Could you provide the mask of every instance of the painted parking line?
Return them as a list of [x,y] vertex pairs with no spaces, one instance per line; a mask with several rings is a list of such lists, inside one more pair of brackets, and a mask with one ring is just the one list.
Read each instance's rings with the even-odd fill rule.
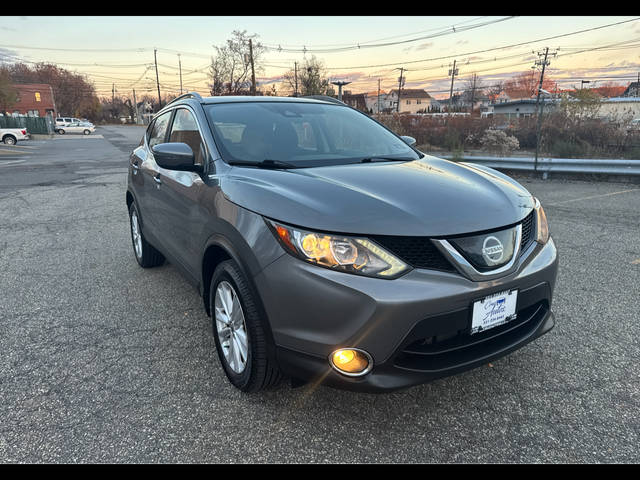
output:
[[595,198],[599,198],[616,195],[627,193],[629,192],[640,191],[640,188],[629,189],[620,191],[603,194],[589,196],[566,200],[557,202],[549,203],[549,205],[559,205],[574,202],[593,199]]
[[23,163],[27,160],[23,158],[21,159],[7,159],[9,160],[2,159],[0,162],[0,167],[13,165]]
[[6,149],[1,149],[0,147],[0,156],[21,155],[29,154],[33,152],[27,151],[16,150],[10,149],[12,150]]
[[79,140],[85,139],[100,138],[104,138],[103,135],[99,134],[95,134],[90,135],[78,135],[74,136],[68,135],[70,136],[64,135],[59,135],[53,138],[56,140],[74,140],[81,139]]
[[30,146],[17,144],[16,145],[8,146],[0,145],[0,150],[9,149],[27,149],[27,150],[36,148],[38,148],[34,146]]

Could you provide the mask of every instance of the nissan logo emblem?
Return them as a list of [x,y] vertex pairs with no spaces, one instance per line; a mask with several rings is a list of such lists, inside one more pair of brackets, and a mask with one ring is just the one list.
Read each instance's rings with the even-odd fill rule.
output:
[[504,249],[502,244],[499,239],[494,236],[489,236],[484,239],[482,250],[482,254],[484,258],[488,264],[493,264],[497,263],[501,261],[503,257]]

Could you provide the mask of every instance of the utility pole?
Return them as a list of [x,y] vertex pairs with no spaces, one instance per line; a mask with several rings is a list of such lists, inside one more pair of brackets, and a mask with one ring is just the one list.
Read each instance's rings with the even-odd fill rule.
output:
[[298,97],[298,89],[297,70],[297,62],[294,62],[294,72],[295,86],[294,97]]
[[180,93],[182,96],[183,91],[182,78],[181,63],[180,54],[178,54],[179,64],[180,82]]
[[453,93],[454,79],[458,74],[458,70],[456,67],[456,61],[454,58],[453,68],[449,70],[449,74],[451,77],[450,97],[449,102],[449,115],[451,114],[452,106],[452,97]]
[[134,110],[134,121],[136,125],[139,124],[139,120],[136,95],[135,89],[133,89]]
[[[543,83],[544,74],[546,66],[551,63],[547,60],[548,56],[548,52],[549,48],[545,47],[544,58],[541,62],[540,60],[536,61],[534,67],[541,65],[542,67],[540,79],[539,84],[537,91],[536,108],[537,122],[536,133],[536,146],[534,164],[534,171],[537,171],[539,149],[541,126],[543,104],[541,107],[539,112],[538,110],[538,106],[540,103],[540,96]],[[540,51],[537,56],[542,57],[543,54]],[[556,56],[556,51],[552,55]]]
[[380,86],[381,80],[382,79],[378,78],[378,88],[377,105],[378,105],[377,109],[377,113],[380,114]]
[[399,109],[401,96],[401,89],[404,83],[403,75],[404,67],[399,67],[400,72],[400,76],[398,80],[399,84],[398,93],[398,98],[396,111],[399,113]]
[[160,92],[159,80],[157,62],[157,49],[154,48],[154,58],[156,74],[157,88],[158,94],[159,106],[158,111],[161,107],[162,109],[162,104]]
[[472,85],[471,100],[471,115],[473,115],[474,106],[475,88],[476,90],[477,75],[475,72],[472,77],[473,81]]
[[112,86],[112,116],[116,117],[115,112],[116,114],[115,103],[115,83],[113,83]]
[[251,95],[255,96],[256,94],[256,87],[255,76],[254,63],[253,52],[252,43],[252,39],[249,39],[249,52],[251,66],[252,78]]

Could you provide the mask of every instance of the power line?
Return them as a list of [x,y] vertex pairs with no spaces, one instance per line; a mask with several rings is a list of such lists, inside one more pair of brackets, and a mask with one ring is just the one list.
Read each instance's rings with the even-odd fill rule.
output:
[[306,48],[306,46],[301,49],[282,48],[281,46],[273,46],[263,45],[266,49],[282,52],[311,53],[329,53],[363,49],[385,47],[409,43],[438,37],[462,32],[513,19],[517,17],[511,16],[478,24],[460,27],[456,31],[455,27],[438,33],[406,40],[391,42],[372,44],[366,44],[362,43],[343,47],[324,49]]
[[376,68],[383,67],[389,67],[404,64],[409,64],[457,58],[472,55],[521,46],[556,39],[588,32],[632,22],[640,19],[640,16],[633,19],[609,24],[558,35],[508,45],[458,54],[455,54],[418,60],[404,61],[396,63],[379,64],[373,65],[365,65],[346,67],[327,67],[333,70],[346,69]]
[[[397,38],[410,36],[428,32],[445,28],[450,28],[484,18],[484,17],[478,17],[444,27],[435,27],[430,29],[387,37],[369,40],[361,43],[369,43],[392,39]],[[349,46],[354,44],[341,43],[343,44],[319,44],[315,47],[336,47]],[[286,47],[304,47],[304,45],[284,45]],[[277,48],[273,44],[276,49],[282,47],[282,44],[278,44]]]

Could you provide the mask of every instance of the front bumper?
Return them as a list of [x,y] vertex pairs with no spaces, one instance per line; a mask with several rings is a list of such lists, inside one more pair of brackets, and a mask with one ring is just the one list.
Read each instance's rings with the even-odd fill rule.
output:
[[[395,280],[362,277],[333,271],[305,263],[285,254],[254,277],[270,321],[279,363],[284,373],[292,377],[342,388],[363,391],[386,391],[407,387],[457,373],[489,362],[521,347],[553,328],[554,322],[551,306],[558,266],[557,253],[553,240],[542,246],[535,244],[521,256],[514,272],[501,278],[480,282],[471,281],[459,274],[417,269]],[[472,303],[488,295],[513,288],[518,288],[517,320],[476,335],[469,335]],[[371,372],[362,377],[347,377],[330,368],[328,357],[336,348],[355,347],[367,351],[373,358],[374,366]]]

